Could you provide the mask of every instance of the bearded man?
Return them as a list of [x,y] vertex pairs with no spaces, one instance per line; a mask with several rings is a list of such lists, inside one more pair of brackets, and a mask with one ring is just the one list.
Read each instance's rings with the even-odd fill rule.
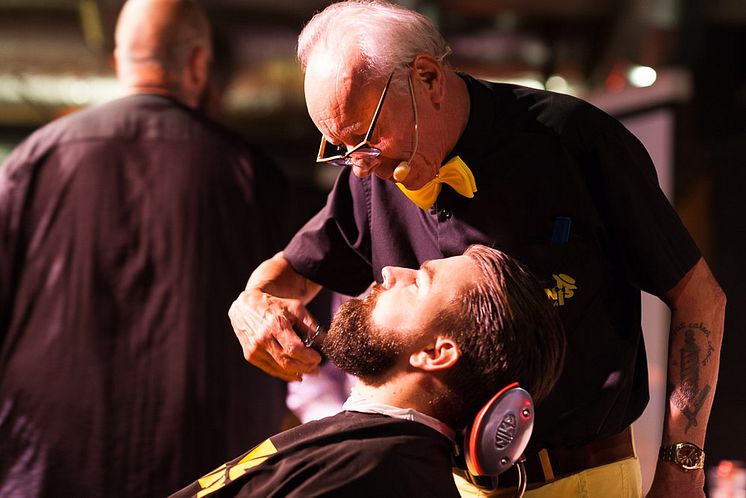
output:
[[425,262],[418,270],[392,267],[383,268],[383,283],[374,285],[366,299],[354,299],[341,306],[320,349],[341,368],[359,379],[341,413],[297,427],[271,438],[235,460],[224,465],[173,496],[308,497],[316,496],[459,497],[452,475],[455,436],[495,393],[493,386],[504,386],[516,380],[539,401],[545,397],[558,377],[564,355],[565,340],[558,317],[540,286],[519,263],[499,251],[482,246],[471,246],[463,255]]

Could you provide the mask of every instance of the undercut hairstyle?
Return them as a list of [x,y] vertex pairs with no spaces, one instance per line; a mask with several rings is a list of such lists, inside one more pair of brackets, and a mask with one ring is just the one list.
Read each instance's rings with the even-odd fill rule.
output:
[[516,381],[531,394],[537,404],[548,395],[562,371],[566,344],[563,328],[556,311],[538,282],[521,263],[500,251],[479,245],[472,245],[464,254],[474,260],[479,272],[471,285],[434,319],[433,324],[459,345],[462,355],[457,364],[446,373],[443,380],[449,391],[441,407],[443,420],[449,420],[456,427],[463,427],[474,414],[501,388]]
[[400,6],[377,0],[351,0],[332,4],[316,15],[310,20],[299,35],[297,55],[304,72],[315,49],[332,50],[338,44],[340,34],[353,34],[363,60],[362,71],[371,79],[385,79],[396,69],[410,64],[418,54],[425,53],[431,55],[439,60],[444,60],[451,50],[430,19],[419,13]]

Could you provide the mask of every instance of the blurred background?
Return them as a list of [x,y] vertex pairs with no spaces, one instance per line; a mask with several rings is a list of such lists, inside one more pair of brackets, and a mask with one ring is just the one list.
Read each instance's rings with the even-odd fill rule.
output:
[[[746,0],[413,0],[397,2],[420,11],[434,20],[453,48],[452,65],[481,78],[494,81],[509,81],[575,95],[588,100],[619,118],[642,140],[656,163],[663,188],[677,209],[729,297],[719,382],[706,445],[707,463],[712,475],[735,476],[739,466],[719,461],[746,461],[746,412],[745,377],[741,354],[746,353],[746,264],[746,216],[740,211],[746,182]],[[217,68],[225,89],[220,120],[266,151],[286,172],[298,202],[292,220],[297,227],[322,205],[336,171],[313,165],[319,136],[307,115],[303,99],[302,78],[294,57],[296,38],[305,21],[330,2],[314,0],[211,0],[203,2],[214,25]],[[29,132],[66,113],[120,96],[110,63],[114,25],[122,0],[0,0],[0,162]],[[647,347],[650,355],[651,405],[635,430],[644,468],[651,469],[656,455],[663,407],[666,343],[659,332],[667,330],[667,312],[655,298],[644,298]],[[646,486],[651,470],[644,470]]]

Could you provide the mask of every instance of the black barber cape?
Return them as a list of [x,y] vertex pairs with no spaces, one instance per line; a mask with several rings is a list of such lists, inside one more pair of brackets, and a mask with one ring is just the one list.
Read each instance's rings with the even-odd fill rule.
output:
[[459,497],[451,472],[452,442],[439,432],[421,423],[381,415],[346,411],[331,417],[301,425],[272,437],[238,458],[221,466],[175,494],[171,498],[200,497],[255,497],[260,498],[283,497],[401,497],[416,498]]

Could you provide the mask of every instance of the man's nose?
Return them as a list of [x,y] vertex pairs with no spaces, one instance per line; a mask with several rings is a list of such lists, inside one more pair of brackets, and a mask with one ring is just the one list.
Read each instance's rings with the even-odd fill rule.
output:
[[382,269],[383,284],[382,284],[385,289],[390,289],[398,282],[405,283],[414,279],[417,271],[399,267],[393,267],[387,266]]

